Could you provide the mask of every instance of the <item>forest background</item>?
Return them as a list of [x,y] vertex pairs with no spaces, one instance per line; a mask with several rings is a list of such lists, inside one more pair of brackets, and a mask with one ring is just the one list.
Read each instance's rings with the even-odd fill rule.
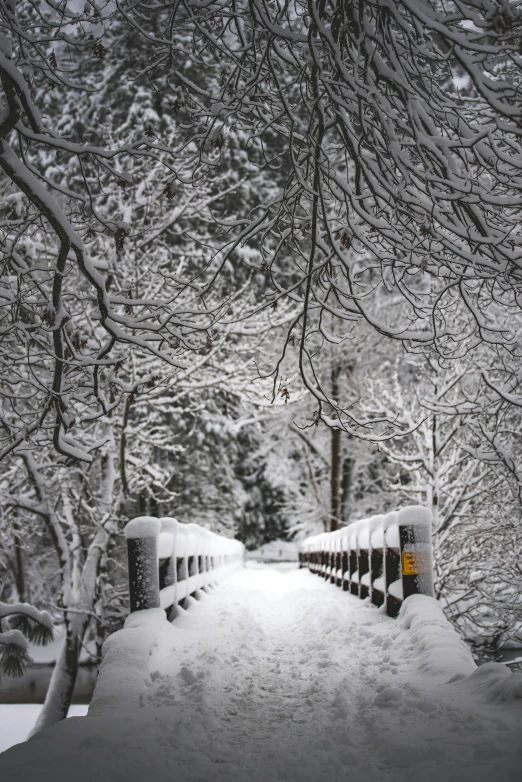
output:
[[414,0],[226,0],[81,0],[0,0],[0,76],[3,91],[0,124],[0,459],[0,622],[0,673],[17,673],[28,663],[25,639],[47,640],[51,619],[64,627],[64,641],[40,724],[66,716],[82,646],[90,639],[99,657],[105,637],[122,623],[128,601],[121,529],[134,514],[169,515],[239,538],[251,549],[273,539],[296,539],[413,502],[432,508],[437,598],[467,639],[494,645],[519,636],[521,617],[521,364],[522,10],[519,2]]

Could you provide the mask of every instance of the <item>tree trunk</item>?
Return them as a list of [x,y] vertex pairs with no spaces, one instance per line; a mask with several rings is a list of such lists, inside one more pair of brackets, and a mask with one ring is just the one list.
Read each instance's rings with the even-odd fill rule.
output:
[[68,629],[55,665],[44,703],[36,723],[30,734],[30,736],[49,726],[66,718],[72,697],[78,670],[79,657],[81,646],[81,639],[76,632]]
[[27,599],[26,594],[26,588],[22,544],[19,536],[15,533],[14,538],[15,560],[15,583],[19,601],[25,603]]
[[340,515],[342,523],[347,523],[349,518],[350,504],[352,485],[355,460],[350,457],[345,457],[343,461],[342,470],[341,495],[341,502]]
[[432,476],[431,507],[433,518],[433,534],[438,534],[440,524],[439,515],[439,491],[440,493],[439,478],[438,441],[439,439],[437,415],[433,414],[432,419]]
[[[338,530],[340,517],[340,501],[341,497],[340,493],[342,460],[341,449],[341,430],[334,427],[331,431],[331,452],[330,475],[330,531]],[[340,365],[333,363],[331,370],[331,397],[337,404],[339,393],[338,380],[340,373]]]
[[330,531],[338,530],[340,513],[340,487],[341,465],[341,430],[337,429],[331,429],[331,460],[330,475],[331,497],[331,506]]

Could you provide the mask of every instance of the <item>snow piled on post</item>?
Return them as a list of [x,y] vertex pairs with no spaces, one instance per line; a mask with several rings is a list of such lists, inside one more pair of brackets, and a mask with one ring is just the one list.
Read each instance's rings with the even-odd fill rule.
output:
[[128,522],[125,528],[125,536],[127,540],[131,539],[152,538],[156,538],[159,536],[161,524],[157,518],[144,516],[142,517],[138,517]]

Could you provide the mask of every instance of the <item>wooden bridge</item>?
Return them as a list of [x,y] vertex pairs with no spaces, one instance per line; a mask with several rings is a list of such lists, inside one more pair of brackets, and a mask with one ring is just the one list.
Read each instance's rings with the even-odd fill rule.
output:
[[361,522],[334,533],[309,538],[302,546],[300,568],[283,571],[252,563],[245,569],[241,544],[171,519],[138,518],[127,526],[131,611],[124,629],[113,634],[104,645],[104,657],[88,717],[67,719],[0,755],[0,776],[10,782],[141,782],[146,779],[155,782],[386,782],[491,782],[513,782],[520,777],[522,723],[522,679],[496,663],[477,668],[466,645],[445,618],[432,593],[429,513],[418,506]]

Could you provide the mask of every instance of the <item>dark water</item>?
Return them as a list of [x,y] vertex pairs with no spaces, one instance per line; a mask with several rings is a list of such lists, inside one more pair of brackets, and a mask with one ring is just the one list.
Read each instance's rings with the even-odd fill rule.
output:
[[[23,677],[16,679],[4,677],[0,683],[0,703],[7,704],[18,703],[43,703],[53,668],[53,664],[36,664],[28,668]],[[90,703],[97,675],[97,667],[93,665],[80,665],[72,700],[72,704],[86,704]]]
[[477,665],[482,665],[489,662],[498,662],[506,664],[513,672],[518,672],[522,673],[522,662],[514,662],[522,657],[522,648],[514,649],[506,649],[490,650],[479,647],[471,647],[472,654]]

